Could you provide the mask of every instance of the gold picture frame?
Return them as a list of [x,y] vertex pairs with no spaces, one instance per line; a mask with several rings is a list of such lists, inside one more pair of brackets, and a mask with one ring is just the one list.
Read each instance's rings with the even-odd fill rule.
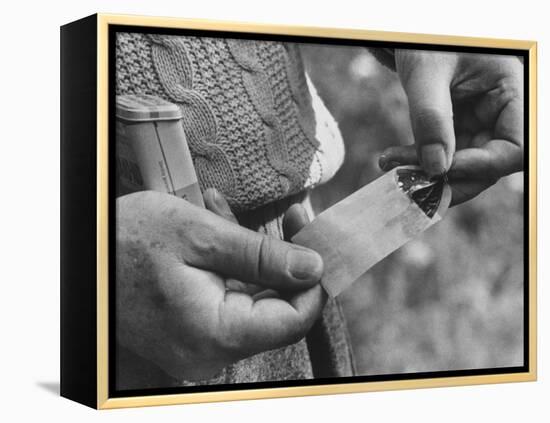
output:
[[[254,399],[408,389],[530,381],[535,381],[537,377],[536,275],[537,221],[537,42],[526,41],[393,32],[280,25],[269,25],[192,19],[96,14],[90,28],[95,26],[96,46],[96,125],[95,218],[96,237],[95,288],[96,348],[95,357],[95,399],[91,398],[90,392],[82,396],[72,394],[73,385],[67,383],[64,389],[62,379],[62,395],[99,409]],[[109,145],[109,26],[123,26],[218,31],[303,37],[326,38],[346,40],[362,40],[411,44],[523,50],[529,61],[528,102],[529,119],[528,124],[529,133],[528,146],[529,183],[528,188],[529,201],[528,228],[529,243],[528,272],[528,337],[528,371],[515,373],[491,374],[366,382],[350,382],[326,385],[296,386],[158,395],[109,397],[109,167],[108,163]],[[69,347],[65,353],[66,358],[71,352]],[[72,370],[66,369],[65,378],[68,374]],[[67,301],[72,301],[69,295]]]

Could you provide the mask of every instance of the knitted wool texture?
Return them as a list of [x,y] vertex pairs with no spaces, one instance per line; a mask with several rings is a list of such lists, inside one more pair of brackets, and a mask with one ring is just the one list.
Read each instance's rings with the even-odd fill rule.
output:
[[302,62],[296,45],[275,42],[217,38],[118,33],[116,43],[116,94],[145,93],[155,95],[179,105],[183,115],[183,124],[201,188],[215,187],[225,196],[235,212],[246,211],[309,188],[321,180],[322,168],[312,175],[311,170],[319,144],[315,137],[315,120]]

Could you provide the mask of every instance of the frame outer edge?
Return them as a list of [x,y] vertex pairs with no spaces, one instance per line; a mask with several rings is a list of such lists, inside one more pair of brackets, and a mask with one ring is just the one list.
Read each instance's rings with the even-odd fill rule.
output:
[[532,380],[536,382],[538,369],[537,356],[538,335],[537,326],[537,258],[538,253],[537,244],[537,207],[538,201],[537,197],[538,193],[537,179],[538,175],[537,156],[537,145],[538,141],[537,124],[537,109],[538,101],[537,96],[538,84],[537,77],[538,73],[537,52],[538,46],[536,42],[532,42],[529,51],[529,141],[529,213],[529,248],[530,252],[529,257],[529,319],[529,351],[530,355],[529,359],[530,367],[529,372],[532,376]]
[[[537,241],[536,237],[537,225],[537,170],[536,133],[537,117],[537,43],[532,41],[378,31],[260,24],[209,20],[106,14],[98,13],[97,18],[98,64],[97,89],[97,255],[97,408],[102,409],[181,404],[333,394],[368,392],[386,390],[416,389],[515,382],[537,381],[536,299]],[[344,39],[366,39],[374,41],[401,42],[427,44],[526,50],[529,55],[530,66],[529,83],[529,169],[530,173],[529,186],[530,199],[529,230],[529,245],[531,253],[529,258],[530,286],[529,299],[529,336],[530,368],[528,372],[471,376],[403,380],[380,382],[364,382],[340,384],[209,392],[109,398],[108,392],[108,194],[108,29],[109,24],[169,28],[179,28],[302,36],[339,38]]]
[[95,148],[96,128],[95,116],[96,104],[96,40],[95,35],[96,15],[90,15],[61,26],[60,31],[60,187],[60,286],[60,396],[96,409],[97,381],[96,377],[97,363],[95,344],[97,327],[96,269],[95,265],[96,255],[95,241],[96,227],[96,180],[95,176],[96,160]]
[[109,370],[108,353],[109,326],[108,319],[108,239],[108,113],[108,21],[99,13],[97,19],[97,43],[98,47],[97,56],[97,175],[97,408],[102,408],[108,399],[108,392],[109,388],[108,377]]
[[310,36],[311,37],[348,39],[393,42],[401,42],[440,45],[456,45],[470,47],[503,48],[512,49],[529,50],[535,41],[449,35],[445,35],[369,30],[353,28],[348,29],[325,27],[285,25],[201,19],[112,14],[102,13],[97,15],[109,24],[120,25],[134,25],[148,27],[179,28],[221,31],[236,31],[248,33],[259,33],[277,35]]

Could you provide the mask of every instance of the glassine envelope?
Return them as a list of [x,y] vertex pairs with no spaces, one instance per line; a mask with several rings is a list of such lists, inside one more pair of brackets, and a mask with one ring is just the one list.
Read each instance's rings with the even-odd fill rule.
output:
[[[325,268],[321,283],[331,297],[337,296],[373,266],[394,251],[439,221],[447,210],[451,199],[451,188],[445,181],[431,182],[424,179],[422,183],[414,181],[423,179],[418,177],[424,175],[420,168],[415,166],[401,166],[390,171],[318,215],[314,220],[299,231],[291,240],[295,243],[313,249],[322,256]],[[428,188],[437,186],[437,190]],[[425,197],[425,202],[418,201]]]

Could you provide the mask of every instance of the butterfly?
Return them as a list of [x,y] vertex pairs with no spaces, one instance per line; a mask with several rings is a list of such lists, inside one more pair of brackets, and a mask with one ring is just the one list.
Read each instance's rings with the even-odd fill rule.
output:
[[434,216],[440,204],[444,187],[447,182],[446,175],[430,178],[422,170],[408,169],[400,169],[397,171],[398,179],[398,185],[424,212],[430,219]]

